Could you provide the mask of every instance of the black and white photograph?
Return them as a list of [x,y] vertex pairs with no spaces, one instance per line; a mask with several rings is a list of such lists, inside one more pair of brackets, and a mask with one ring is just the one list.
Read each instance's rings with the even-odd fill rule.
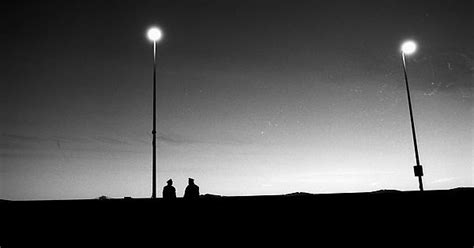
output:
[[0,247],[102,246],[161,247],[169,243],[174,246],[259,247],[283,246],[290,247],[474,247],[473,210],[471,201],[474,197],[474,108],[474,0],[468,0],[78,0],[8,1],[1,4],[0,145]]

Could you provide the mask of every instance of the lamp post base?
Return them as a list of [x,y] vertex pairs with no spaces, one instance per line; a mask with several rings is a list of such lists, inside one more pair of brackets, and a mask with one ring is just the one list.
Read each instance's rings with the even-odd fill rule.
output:
[[422,178],[423,174],[423,169],[421,165],[418,165],[414,166],[414,173],[417,178],[418,176],[419,186],[420,191],[424,191],[423,186]]

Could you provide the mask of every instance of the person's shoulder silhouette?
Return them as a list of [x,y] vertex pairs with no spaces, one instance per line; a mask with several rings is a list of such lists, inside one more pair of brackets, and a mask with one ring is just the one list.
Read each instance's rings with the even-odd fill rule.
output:
[[170,179],[167,181],[167,185],[163,188],[163,198],[166,199],[175,199],[176,197],[176,191],[174,187],[172,186],[173,182],[172,179]]
[[188,185],[185,190],[184,198],[187,199],[195,199],[199,197],[199,187],[194,183],[194,179],[193,178],[189,178],[188,181]]

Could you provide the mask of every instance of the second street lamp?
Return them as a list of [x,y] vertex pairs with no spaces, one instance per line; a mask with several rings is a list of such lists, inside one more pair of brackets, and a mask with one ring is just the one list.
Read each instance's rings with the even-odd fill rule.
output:
[[421,167],[419,156],[416,136],[414,119],[410,94],[408,79],[407,75],[406,62],[406,55],[409,55],[415,52],[417,47],[416,43],[412,41],[407,41],[402,44],[401,49],[401,56],[404,75],[406,86],[408,103],[411,125],[415,154],[416,164],[414,167],[414,173],[416,177],[418,177],[420,191],[424,191],[422,179],[423,173],[422,165]]
[[153,114],[152,147],[152,198],[156,198],[156,47],[157,43],[162,37],[162,33],[160,29],[156,27],[152,27],[148,29],[147,36],[149,40],[153,42]]

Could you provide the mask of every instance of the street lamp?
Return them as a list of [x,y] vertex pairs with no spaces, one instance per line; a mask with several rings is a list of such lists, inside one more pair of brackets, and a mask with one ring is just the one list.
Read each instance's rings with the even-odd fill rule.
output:
[[157,27],[152,27],[148,29],[147,34],[148,39],[153,42],[153,125],[152,136],[153,134],[152,141],[152,198],[156,198],[156,45],[158,41],[162,38],[162,34],[161,30]]
[[409,40],[409,41],[404,42],[401,47],[402,54],[403,53],[407,55],[413,54],[416,51],[417,47],[416,43],[413,41]]
[[412,133],[414,145],[416,164],[414,167],[414,173],[416,177],[418,177],[420,191],[423,191],[423,183],[422,181],[423,171],[422,167],[420,163],[417,143],[413,113],[410,94],[408,80],[407,76],[406,61],[406,55],[409,55],[415,52],[417,47],[416,43],[413,41],[405,41],[401,47],[401,55],[404,75],[406,86],[408,103],[410,116]]

